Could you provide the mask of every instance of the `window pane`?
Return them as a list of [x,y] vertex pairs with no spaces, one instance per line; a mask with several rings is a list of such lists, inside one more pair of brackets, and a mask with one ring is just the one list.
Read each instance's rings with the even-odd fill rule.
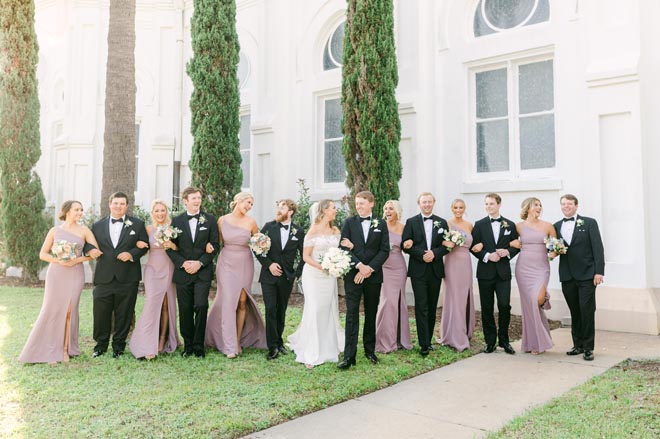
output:
[[506,68],[482,72],[476,74],[476,107],[477,118],[481,119],[506,116],[508,112],[507,107],[507,73]]
[[509,143],[508,120],[499,120],[497,121],[483,122],[477,123],[477,172],[488,172],[509,171]]
[[544,115],[520,118],[520,142],[521,166],[522,170],[529,169],[552,168],[555,164],[555,146],[554,115]]
[[324,139],[334,139],[342,137],[341,126],[342,111],[340,104],[340,99],[330,99],[325,101],[325,113],[324,120],[325,124]]
[[243,175],[242,184],[242,188],[250,188],[250,160],[251,156],[250,152],[251,146],[251,140],[250,131],[251,119],[250,115],[240,116],[240,121],[239,138],[241,154],[241,167]]
[[335,30],[326,43],[324,50],[323,65],[324,70],[331,70],[336,68],[340,68],[343,64],[343,46],[344,38],[345,22],[342,22]]
[[337,140],[333,141],[325,141],[324,162],[324,179],[325,183],[343,182],[345,179],[345,164],[342,152],[342,140]]
[[521,26],[526,26],[543,22],[548,21],[550,8],[548,0],[480,0],[476,8],[473,23],[473,27],[474,35],[477,37],[503,31]]
[[553,87],[553,60],[543,61],[519,66],[519,108],[520,114],[524,114],[551,110],[554,108]]

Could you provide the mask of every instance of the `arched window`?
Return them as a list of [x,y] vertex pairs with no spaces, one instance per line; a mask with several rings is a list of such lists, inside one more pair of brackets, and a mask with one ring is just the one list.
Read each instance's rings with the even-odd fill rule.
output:
[[249,59],[242,51],[239,54],[239,62],[237,70],[238,81],[239,83],[239,88],[243,88],[247,82],[249,78],[251,71],[251,67]]
[[475,37],[479,37],[512,29],[544,22],[549,20],[549,4],[548,0],[480,0],[475,12],[473,28]]
[[326,71],[341,68],[343,64],[343,48],[344,38],[345,22],[341,22],[327,40],[323,54],[323,70]]

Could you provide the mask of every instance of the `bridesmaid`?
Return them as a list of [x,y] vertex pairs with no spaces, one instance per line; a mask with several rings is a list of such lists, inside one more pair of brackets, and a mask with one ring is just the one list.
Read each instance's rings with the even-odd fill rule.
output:
[[175,351],[179,344],[176,322],[176,287],[172,280],[174,265],[166,253],[167,249],[177,250],[176,245],[169,240],[160,245],[154,236],[158,226],[167,227],[171,221],[168,208],[164,201],[156,199],[151,203],[151,212],[152,224],[146,227],[149,238],[149,244],[139,241],[136,246],[143,248],[150,247],[149,256],[144,270],[145,304],[141,315],[135,327],[129,345],[129,349],[136,358],[152,359],[161,352],[171,353]]
[[384,214],[387,224],[391,246],[390,254],[382,267],[383,273],[383,282],[380,295],[379,305],[376,318],[376,351],[382,353],[392,352],[400,348],[411,350],[412,346],[405,293],[406,289],[407,272],[405,260],[401,251],[401,236],[404,226],[400,221],[402,214],[402,208],[398,200],[388,200],[383,207]]
[[230,206],[232,212],[219,218],[218,223],[220,242],[223,246],[218,259],[216,271],[217,287],[217,294],[209,314],[206,332],[205,344],[222,352],[229,358],[234,358],[242,352],[242,347],[253,347],[266,349],[265,325],[257,305],[251,294],[251,288],[254,271],[254,259],[248,243],[251,236],[259,231],[256,221],[247,215],[254,203],[254,197],[245,191],[236,194]]
[[549,296],[547,292],[547,287],[550,274],[549,259],[557,256],[555,252],[548,253],[543,240],[549,236],[556,237],[556,231],[551,223],[540,220],[542,205],[539,199],[531,197],[524,200],[521,205],[521,218],[524,220],[516,225],[520,237],[519,242],[511,244],[521,249],[515,268],[515,274],[521,302],[523,327],[521,350],[537,355],[554,346],[550,333],[550,328],[543,308],[549,309]]
[[448,221],[449,228],[460,232],[465,235],[465,243],[460,247],[456,247],[446,255],[444,260],[445,272],[445,288],[441,322],[441,338],[437,340],[440,344],[449,346],[460,352],[469,348],[475,325],[475,313],[473,295],[473,287],[472,264],[469,249],[472,244],[472,233],[473,225],[469,222],[463,219],[466,210],[465,201],[456,198],[451,205],[453,218]]
[[[59,362],[69,363],[69,358],[80,355],[78,340],[79,324],[79,315],[78,311],[80,296],[85,283],[84,269],[82,263],[92,258],[81,255],[86,242],[98,248],[97,243],[91,231],[85,226],[78,224],[83,214],[83,206],[79,201],[70,200],[63,203],[58,219],[65,222],[60,226],[51,228],[47,235],[40,251],[40,259],[49,263],[45,284],[44,299],[40,313],[18,361],[26,363],[44,363],[55,364]],[[52,246],[60,240],[76,244],[75,257],[67,261],[60,260],[51,254]]]

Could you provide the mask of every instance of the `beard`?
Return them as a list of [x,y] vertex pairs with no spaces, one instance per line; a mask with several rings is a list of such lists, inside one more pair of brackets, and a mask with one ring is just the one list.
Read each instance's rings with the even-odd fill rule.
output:
[[281,223],[287,221],[288,221],[288,215],[277,212],[276,214],[275,221],[279,223]]

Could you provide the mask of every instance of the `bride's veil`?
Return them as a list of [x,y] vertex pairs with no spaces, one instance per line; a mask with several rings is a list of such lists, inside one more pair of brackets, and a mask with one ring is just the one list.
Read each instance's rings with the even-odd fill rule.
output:
[[318,201],[313,203],[309,210],[310,224],[310,228],[314,223],[318,214],[319,207],[319,203]]

